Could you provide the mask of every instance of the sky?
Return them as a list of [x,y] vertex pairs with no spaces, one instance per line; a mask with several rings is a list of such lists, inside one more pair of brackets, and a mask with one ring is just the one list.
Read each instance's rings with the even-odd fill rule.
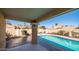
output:
[[[79,9],[74,11],[61,15],[62,16],[58,16],[47,20],[39,23],[39,26],[44,26],[49,28],[53,26],[57,23],[59,24],[70,25],[78,26],[79,24]],[[24,22],[12,20],[10,20],[8,21],[12,23],[10,24],[17,25],[19,24],[24,25]],[[29,25],[29,23],[26,24]]]
[[9,19],[9,21],[7,18],[7,22],[8,21],[13,25],[20,25],[18,24],[24,25],[24,23],[26,23],[26,25],[30,25],[30,23],[20,21],[13,20]]
[[79,9],[74,11],[73,11],[62,15],[57,17],[52,18],[46,21],[40,22],[40,26],[42,26],[51,27],[57,23],[67,25],[71,25],[78,26],[79,24]]

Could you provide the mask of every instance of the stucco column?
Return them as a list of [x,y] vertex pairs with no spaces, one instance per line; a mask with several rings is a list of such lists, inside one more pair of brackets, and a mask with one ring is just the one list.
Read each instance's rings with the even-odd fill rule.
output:
[[32,23],[32,44],[37,44],[37,30],[38,24],[36,23]]
[[0,12],[0,50],[5,50],[6,42],[5,38],[6,36],[6,31],[5,33],[6,29],[6,25],[4,17]]

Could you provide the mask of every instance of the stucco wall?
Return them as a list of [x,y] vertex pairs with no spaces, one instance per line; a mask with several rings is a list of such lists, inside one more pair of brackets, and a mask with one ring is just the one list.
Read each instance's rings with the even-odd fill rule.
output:
[[0,50],[6,49],[5,48],[5,42],[6,44],[5,37],[6,37],[5,34],[5,28],[6,28],[4,16],[0,13]]

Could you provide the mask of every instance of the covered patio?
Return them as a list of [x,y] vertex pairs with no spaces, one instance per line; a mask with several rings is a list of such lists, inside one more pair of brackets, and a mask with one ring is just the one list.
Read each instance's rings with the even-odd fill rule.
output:
[[37,31],[38,25],[38,23],[42,21],[49,20],[49,18],[53,18],[61,15],[72,11],[77,9],[67,8],[1,8],[0,11],[0,50],[6,50],[6,46],[5,48],[6,44],[6,38],[5,40],[6,36],[6,31],[5,33],[6,27],[6,22],[5,24],[6,20],[5,22],[6,19],[17,20],[21,21],[28,22],[31,24],[32,30],[32,39],[31,43],[20,46],[13,48],[7,50],[20,51],[45,51],[49,50],[47,49],[43,46],[40,45],[42,44],[39,44],[37,36],[37,33],[38,29]]

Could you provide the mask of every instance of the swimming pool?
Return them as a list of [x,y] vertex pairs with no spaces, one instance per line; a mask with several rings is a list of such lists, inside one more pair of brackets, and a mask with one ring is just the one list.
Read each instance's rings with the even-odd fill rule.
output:
[[53,45],[53,44],[66,50],[73,51],[79,51],[79,41],[77,41],[69,39],[56,36],[44,35],[38,36],[42,39],[39,40],[46,41],[52,45]]

